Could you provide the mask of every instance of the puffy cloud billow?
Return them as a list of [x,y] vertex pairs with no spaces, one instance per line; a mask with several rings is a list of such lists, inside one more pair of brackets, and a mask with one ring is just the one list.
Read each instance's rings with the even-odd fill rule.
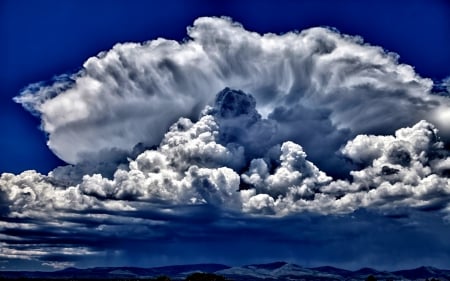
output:
[[[440,230],[447,230],[450,217],[450,154],[448,150],[450,102],[448,96],[433,93],[433,81],[419,76],[411,66],[399,64],[396,55],[365,43],[361,38],[342,34],[332,29],[316,28],[279,35],[253,33],[227,18],[198,18],[188,30],[189,38],[182,42],[160,39],[141,43],[117,44],[110,50],[88,59],[78,73],[58,77],[50,84],[39,83],[28,86],[15,100],[40,117],[51,150],[70,165],[56,168],[47,175],[26,171],[17,175],[3,173],[0,178],[1,258],[37,260],[55,267],[78,263],[82,256],[100,257],[109,251],[122,251],[118,245],[125,243],[130,251],[139,251],[140,245],[157,248],[160,241],[171,244],[172,239],[192,243],[205,236],[222,241],[225,235],[240,233],[264,233],[265,223],[277,224],[281,230],[271,238],[260,237],[261,242],[303,239],[312,243],[323,243],[332,223],[348,225],[350,229],[368,231],[364,218],[373,217],[389,229],[403,230],[420,240],[431,235],[409,226],[435,223]],[[343,243],[333,242],[335,249],[345,246],[346,235],[358,235],[350,230],[337,228],[336,233]],[[295,239],[290,232],[303,227],[305,232]],[[436,243],[432,248],[450,249],[450,245]],[[401,225],[393,227],[390,220],[399,220]],[[364,245],[368,240],[360,239],[358,243]]]
[[74,164],[97,159],[110,161],[111,153],[131,153],[136,144],[141,143],[147,146],[158,145],[169,127],[180,117],[196,120],[204,106],[213,102],[216,93],[228,86],[254,95],[258,110],[264,117],[269,116],[281,126],[276,136],[280,141],[293,140],[308,149],[310,157],[331,172],[340,161],[332,157],[333,153],[350,138],[362,133],[392,133],[400,127],[409,126],[423,119],[433,122],[447,138],[450,132],[446,119],[450,102],[448,98],[430,94],[434,82],[418,75],[411,66],[398,63],[396,54],[386,52],[381,48],[363,43],[361,38],[344,35],[327,28],[310,28],[299,33],[291,32],[283,35],[269,34],[262,35],[245,30],[241,25],[225,18],[198,18],[188,30],[188,39],[182,43],[161,38],[143,43],[116,44],[113,48],[87,60],[79,72],[59,77],[51,84],[34,84],[25,89],[15,100],[42,118],[42,128],[49,135],[48,145],[53,152],[66,162]]

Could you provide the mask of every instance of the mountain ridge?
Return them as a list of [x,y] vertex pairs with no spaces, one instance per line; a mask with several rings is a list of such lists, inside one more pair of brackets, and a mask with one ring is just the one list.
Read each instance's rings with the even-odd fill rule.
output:
[[290,263],[282,261],[258,264],[251,264],[240,266],[230,266],[223,264],[211,263],[178,265],[151,267],[102,267],[82,268],[70,267],[65,269],[54,271],[0,271],[0,278],[12,279],[25,278],[64,278],[97,279],[138,278],[152,278],[160,276],[167,276],[174,280],[183,280],[189,275],[195,272],[210,273],[221,275],[230,280],[241,281],[260,281],[317,280],[336,280],[340,281],[361,280],[365,280],[371,274],[379,280],[423,280],[433,278],[437,278],[442,281],[450,281],[450,270],[427,266],[423,266],[410,269],[391,271],[383,271],[366,267],[354,271],[331,266],[309,267],[305,267],[294,263]]

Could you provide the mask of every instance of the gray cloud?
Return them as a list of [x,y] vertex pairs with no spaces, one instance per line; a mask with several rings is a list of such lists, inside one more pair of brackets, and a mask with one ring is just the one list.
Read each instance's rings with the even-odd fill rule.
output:
[[[262,35],[245,30],[242,26],[226,18],[198,18],[188,30],[189,39],[181,43],[161,38],[143,43],[116,44],[113,48],[87,60],[79,72],[70,76],[65,75],[50,85],[31,85],[15,100],[42,117],[42,129],[49,135],[48,145],[60,158],[72,164],[85,162],[110,161],[111,155],[105,152],[114,151],[129,154],[138,142],[148,146],[158,145],[171,124],[183,116],[196,121],[205,105],[213,103],[214,94],[227,86],[249,92],[255,97],[258,111],[276,121],[279,128],[275,136],[279,142],[290,140],[303,145],[315,163],[334,176],[341,176],[348,171],[344,162],[333,154],[349,139],[361,133],[393,133],[396,129],[414,124],[422,119],[435,123],[446,137],[450,131],[446,121],[450,102],[448,98],[430,94],[433,84],[431,80],[422,78],[410,66],[397,63],[397,54],[387,53],[381,48],[365,44],[361,38],[341,34],[331,29],[313,28],[297,33],[291,32],[283,35],[267,34]],[[92,165],[93,172],[102,172],[100,165]]]
[[[197,248],[200,237],[221,241],[235,235],[266,233],[257,239],[258,243],[268,242],[281,246],[277,254],[282,256],[289,252],[283,241],[307,242],[327,251],[322,245],[331,245],[337,257],[348,239],[370,230],[364,219],[372,219],[392,230],[412,234],[415,242],[427,237],[443,239],[437,234],[424,233],[419,227],[434,222],[437,230],[447,229],[450,218],[450,155],[445,143],[450,133],[446,119],[450,111],[450,102],[447,96],[432,94],[432,81],[416,74],[411,66],[399,64],[396,55],[364,43],[361,38],[343,35],[331,29],[317,28],[282,35],[253,33],[226,18],[199,18],[188,30],[189,39],[182,43],[161,39],[138,44],[133,43],[117,44],[110,50],[88,59],[77,74],[60,76],[51,85],[37,84],[29,86],[16,100],[42,119],[42,127],[49,135],[48,146],[60,157],[72,165],[57,168],[47,175],[26,171],[17,175],[3,173],[0,178],[0,258],[37,260],[48,266],[57,267],[79,262],[80,255],[101,259],[102,254],[111,250],[121,256],[156,248],[171,256],[176,249],[161,249],[161,242],[168,244],[183,241],[187,247]],[[380,237],[364,236],[355,240],[355,249],[370,243],[384,243]],[[340,223],[344,223],[337,236],[323,235]],[[435,242],[431,248],[445,251],[450,248],[448,244]],[[386,235],[389,246],[397,245],[399,236]],[[267,232],[266,223],[278,225],[281,231]],[[373,261],[380,263],[381,250],[375,247]],[[250,249],[248,238],[238,242]],[[408,247],[403,243],[398,250],[403,253]],[[229,245],[216,246],[224,251]]]
[[[31,170],[18,175],[3,173],[0,182],[4,205],[8,206],[2,217],[2,249],[0,256],[4,259],[27,259],[40,261],[42,265],[57,268],[72,264],[83,264],[87,258],[101,260],[102,255],[113,252],[122,258],[135,254],[145,263],[148,250],[156,248],[171,257],[167,262],[177,262],[180,240],[184,247],[204,250],[206,254],[199,262],[212,261],[207,248],[222,251],[230,258],[251,260],[251,256],[237,257],[227,250],[227,243],[222,247],[212,243],[230,236],[263,235],[252,243],[243,237],[237,243],[250,251],[260,244],[280,245],[271,258],[293,255],[285,245],[297,241],[306,252],[313,248],[318,252],[316,257],[307,261],[314,266],[323,261],[320,255],[332,249],[337,253],[328,255],[327,262],[336,263],[335,256],[347,249],[348,238],[355,234],[353,255],[339,260],[340,265],[353,267],[352,257],[360,255],[355,250],[366,243],[379,245],[384,243],[399,255],[398,265],[416,264],[402,254],[409,245],[399,243],[397,235],[388,235],[376,240],[373,235],[359,237],[360,231],[371,231],[365,220],[373,216],[389,229],[413,236],[410,243],[416,243],[416,239],[441,239],[438,234],[423,233],[422,229],[431,215],[439,230],[445,229],[447,224],[437,223],[439,219],[450,220],[450,183],[445,174],[450,156],[439,140],[436,128],[424,120],[412,127],[397,130],[393,136],[358,135],[341,149],[343,154],[362,168],[351,172],[352,180],[334,180],[307,159],[307,154],[299,144],[289,141],[274,145],[253,159],[257,152],[246,153],[246,149],[255,144],[235,133],[242,130],[242,125],[250,132],[272,123],[257,113],[251,95],[225,88],[218,96],[214,107],[208,107],[197,123],[183,117],[172,125],[157,148],[143,152],[116,171],[111,179],[98,174],[84,176],[80,184],[72,185],[64,184],[51,172],[47,177]],[[366,259],[370,263],[388,266],[382,262],[383,251],[375,247]],[[267,232],[267,223],[281,225],[277,231]],[[224,94],[235,103],[220,103]],[[391,220],[401,219],[402,225],[393,227]],[[198,245],[200,237],[209,237],[205,245]],[[333,223],[343,224],[342,229],[330,228]],[[437,244],[433,248],[447,249],[448,245]],[[436,251],[437,260],[442,257],[442,251]],[[305,262],[304,258],[296,256],[296,260]],[[412,221],[417,227],[407,228]],[[317,221],[308,227],[310,219]],[[171,246],[162,249],[160,243]],[[291,228],[303,230],[299,234]]]
[[300,212],[310,212],[324,214],[350,213],[363,207],[389,213],[410,208],[439,210],[448,207],[450,192],[450,181],[448,173],[450,155],[438,137],[438,130],[431,124],[423,120],[413,126],[396,130],[394,136],[359,135],[342,147],[341,154],[361,167],[350,172],[351,180],[335,180],[307,159],[307,154],[300,145],[290,141],[278,143],[272,138],[250,138],[277,130],[277,124],[270,119],[262,118],[256,110],[256,103],[253,96],[227,88],[218,94],[214,106],[205,109],[202,117],[196,123],[182,117],[171,126],[156,149],[144,151],[133,160],[117,169],[111,179],[98,174],[83,176],[81,183],[69,186],[61,184],[65,170],[61,169],[44,176],[30,170],[16,176],[9,174],[2,174],[3,192],[13,204],[9,206],[9,212],[29,216],[67,208],[78,211],[88,209],[131,210],[135,208],[130,202],[164,203],[168,205],[187,204],[209,204],[225,211],[284,216]]

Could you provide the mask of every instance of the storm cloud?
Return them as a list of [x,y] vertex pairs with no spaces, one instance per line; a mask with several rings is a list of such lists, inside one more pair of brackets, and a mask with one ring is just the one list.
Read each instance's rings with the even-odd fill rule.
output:
[[[56,168],[46,176],[32,170],[16,175],[3,172],[0,178],[1,249],[0,257],[6,259],[29,259],[53,267],[81,264],[84,256],[100,259],[108,255],[128,256],[138,252],[143,262],[157,257],[147,253],[151,248],[169,256],[167,263],[177,263],[178,241],[188,248],[196,249],[205,236],[209,239],[201,247],[215,247],[231,260],[240,258],[228,250],[230,237],[240,237],[237,243],[250,251],[249,241],[263,245],[260,251],[275,247],[272,258],[295,256],[282,241],[293,241],[304,251],[316,249],[317,260],[312,256],[308,262],[319,262],[330,246],[333,250],[326,259],[330,262],[346,247],[348,238],[354,238],[355,244],[343,263],[350,267],[358,249],[371,242],[373,255],[366,258],[380,265],[389,246],[398,256],[397,262],[404,265],[418,261],[407,259],[408,243],[428,239],[436,254],[432,259],[448,257],[450,246],[442,237],[450,221],[450,154],[448,150],[450,131],[446,118],[450,112],[450,101],[447,96],[433,93],[433,81],[419,76],[412,67],[397,63],[398,56],[363,42],[361,38],[342,34],[330,28],[315,28],[280,35],[251,33],[229,18],[198,18],[188,30],[188,38],[182,42],[161,39],[140,43],[124,43],[87,60],[79,72],[58,77],[51,83],[39,83],[28,86],[15,100],[40,118],[51,150],[70,165]],[[399,235],[385,234],[383,239],[375,235],[369,221],[374,221],[388,232],[408,233],[410,240],[399,243]],[[430,233],[422,229],[432,224],[442,232]],[[197,261],[216,262],[208,254]],[[277,225],[276,229],[268,230],[266,225]],[[418,247],[417,256],[427,250]],[[308,261],[304,254],[296,259]],[[248,253],[247,262],[256,253]]]
[[[300,143],[307,149],[312,160],[332,175],[339,175],[339,168],[343,163],[333,155],[347,140],[361,133],[392,133],[399,128],[412,125],[423,119],[433,122],[441,131],[442,135],[448,138],[450,130],[444,117],[448,116],[449,98],[431,94],[433,82],[418,75],[411,66],[397,63],[397,54],[385,52],[382,48],[364,43],[361,37],[344,35],[332,29],[316,28],[281,35],[267,34],[262,35],[245,30],[242,26],[228,18],[203,18],[196,20],[188,30],[188,37],[183,43],[161,38],[143,43],[130,43],[116,44],[113,48],[87,60],[79,72],[57,77],[53,83],[39,83],[29,86],[15,100],[42,118],[42,129],[49,135],[48,147],[63,160],[71,164],[91,162],[112,162],[111,158],[121,158],[132,153],[133,148],[139,143],[147,147],[158,145],[169,127],[182,116],[197,121],[205,105],[212,104],[216,93],[229,86],[253,94],[262,117],[270,116],[280,127],[275,137],[280,141],[290,140]],[[94,170],[101,171],[101,167],[94,166]]]

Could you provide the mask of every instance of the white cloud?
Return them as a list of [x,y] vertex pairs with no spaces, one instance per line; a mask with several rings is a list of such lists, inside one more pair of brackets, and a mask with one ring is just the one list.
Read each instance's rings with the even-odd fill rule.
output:
[[46,262],[42,263],[43,266],[47,266],[51,267],[56,270],[60,269],[58,270],[64,269],[70,267],[72,267],[76,264],[73,262],[56,262],[52,261],[50,262]]
[[161,200],[171,203],[207,202],[212,203],[218,200],[222,203],[230,201],[221,202],[226,198],[218,198],[217,193],[224,196],[230,195],[230,189],[236,194],[239,187],[239,177],[233,170],[224,167],[242,166],[244,162],[243,155],[243,148],[233,146],[229,148],[218,143],[217,140],[219,136],[218,126],[213,116],[207,115],[194,124],[190,120],[182,118],[170,127],[157,150],[148,150],[139,155],[135,160],[131,161],[127,170],[120,169],[116,171],[112,180],[107,179],[98,174],[91,176],[85,176],[79,187],[86,193],[105,198],[143,200]]
[[300,143],[307,149],[312,160],[329,172],[333,172],[332,166],[343,165],[333,153],[350,138],[360,133],[381,132],[391,133],[396,129],[413,124],[422,119],[435,120],[446,136],[448,129],[440,120],[448,113],[449,99],[429,94],[433,82],[416,74],[411,66],[399,64],[395,54],[387,53],[381,48],[363,43],[361,38],[344,35],[326,28],[311,28],[298,33],[291,32],[283,35],[269,34],[262,35],[245,30],[242,26],[226,18],[212,18],[204,17],[196,20],[188,30],[189,39],[181,43],[161,38],[143,43],[130,43],[116,44],[113,48],[87,60],[80,71],[69,78],[65,75],[50,86],[31,85],[15,100],[41,115],[43,128],[49,135],[48,145],[60,158],[70,163],[95,162],[111,158],[111,152],[118,157],[131,152],[135,144],[158,145],[171,124],[181,117],[197,119],[204,106],[212,102],[215,94],[226,86],[241,89],[254,95],[259,110],[263,116],[270,116],[278,125],[275,143],[290,140]]
[[342,151],[346,156],[364,166],[361,170],[351,171],[352,181],[332,180],[319,170],[310,162],[305,160],[305,154],[298,145],[287,143],[283,144],[280,164],[273,174],[269,175],[267,162],[262,159],[253,160],[247,173],[242,175],[243,180],[251,184],[256,188],[241,192],[244,199],[243,210],[254,213],[266,213],[282,215],[305,211],[324,214],[349,213],[361,208],[367,208],[388,213],[402,212],[406,208],[415,208],[423,210],[437,210],[444,209],[449,205],[450,197],[450,178],[441,176],[443,171],[448,171],[448,152],[443,147],[443,143],[438,140],[436,127],[425,121],[421,121],[412,127],[403,128],[396,131],[394,136],[359,135],[353,140],[348,142]]
[[[423,120],[411,127],[401,128],[392,136],[359,135],[345,145],[340,151],[362,168],[350,172],[352,180],[334,180],[307,159],[307,154],[300,145],[290,141],[275,145],[258,158],[248,158],[255,155],[247,152],[258,139],[249,143],[245,137],[239,137],[242,128],[252,132],[264,127],[259,124],[269,124],[256,111],[252,96],[226,88],[218,97],[215,105],[206,109],[203,116],[196,122],[182,117],[170,127],[157,149],[144,151],[127,165],[118,168],[111,180],[98,174],[84,176],[81,183],[68,187],[62,186],[51,176],[44,176],[30,170],[19,175],[3,174],[1,178],[2,191],[8,195],[7,201],[13,202],[8,209],[11,214],[22,216],[43,216],[52,211],[64,212],[65,207],[73,211],[99,209],[110,210],[135,210],[133,202],[163,203],[167,205],[206,204],[225,210],[262,215],[267,214],[282,216],[300,212],[310,212],[323,214],[350,213],[361,208],[368,208],[389,213],[397,208],[444,209],[448,204],[450,197],[450,179],[444,175],[448,170],[449,154],[438,137],[438,130],[431,124]],[[222,103],[223,97],[230,100]]]
[[[281,35],[252,33],[227,18],[199,18],[188,30],[189,39],[182,43],[161,39],[138,44],[133,43],[117,44],[110,50],[88,59],[79,73],[61,77],[51,85],[32,84],[16,100],[41,117],[43,128],[49,135],[48,145],[60,158],[76,166],[58,167],[46,176],[30,170],[17,175],[5,173],[0,176],[0,213],[10,221],[3,222],[2,227],[20,232],[45,230],[57,237],[74,230],[82,234],[111,236],[144,235],[150,237],[164,236],[156,226],[169,227],[171,219],[190,218],[199,214],[192,207],[207,208],[239,218],[292,216],[301,214],[348,214],[363,208],[392,215],[415,210],[441,212],[448,220],[450,207],[450,156],[438,136],[438,127],[448,138],[450,131],[444,120],[450,111],[450,102],[446,96],[431,95],[432,80],[421,78],[410,66],[398,64],[396,55],[363,43],[361,38],[344,35],[325,28],[313,28],[300,32]],[[0,255],[11,257],[32,254],[37,257],[48,254],[38,246],[19,250],[5,242]],[[17,235],[4,234],[7,239],[23,239]],[[225,89],[218,94],[213,105],[215,94],[227,86],[241,90]],[[48,265],[59,265],[51,260]]]

